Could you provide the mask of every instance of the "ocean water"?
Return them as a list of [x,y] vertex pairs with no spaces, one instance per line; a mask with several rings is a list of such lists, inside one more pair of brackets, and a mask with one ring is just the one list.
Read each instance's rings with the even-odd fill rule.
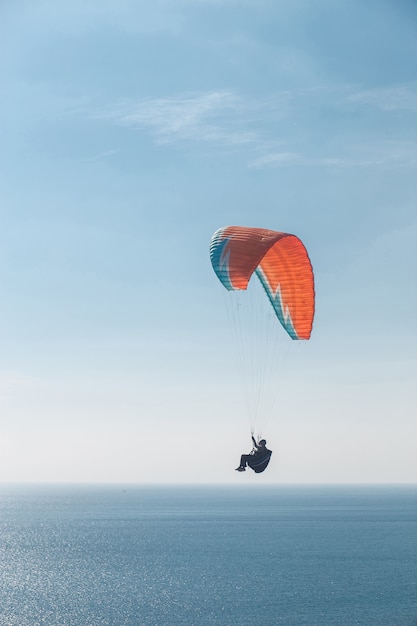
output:
[[284,625],[329,626],[417,626],[417,487],[406,486],[376,487],[226,486],[36,486],[10,485],[0,486],[0,626],[271,626]]

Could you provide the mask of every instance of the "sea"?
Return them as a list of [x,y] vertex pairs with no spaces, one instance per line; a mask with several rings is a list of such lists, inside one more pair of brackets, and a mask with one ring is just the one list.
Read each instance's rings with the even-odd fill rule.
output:
[[392,486],[178,485],[7,485],[0,485],[0,626],[322,626],[417,626],[417,486]]

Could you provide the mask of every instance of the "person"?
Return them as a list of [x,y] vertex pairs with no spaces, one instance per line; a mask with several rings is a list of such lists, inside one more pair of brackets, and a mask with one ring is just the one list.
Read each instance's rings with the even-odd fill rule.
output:
[[251,467],[256,473],[262,472],[267,466],[271,457],[272,451],[266,448],[266,439],[261,439],[257,444],[253,434],[251,435],[254,447],[250,454],[242,454],[241,457],[240,464],[235,470],[241,472],[245,471],[247,466]]

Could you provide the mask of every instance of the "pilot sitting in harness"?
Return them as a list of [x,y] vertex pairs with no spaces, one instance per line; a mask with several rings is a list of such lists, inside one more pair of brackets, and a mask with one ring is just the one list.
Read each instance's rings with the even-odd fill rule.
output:
[[252,433],[252,439],[254,447],[250,454],[242,454],[239,467],[235,470],[243,473],[248,465],[256,473],[260,473],[264,471],[269,463],[272,451],[266,448],[266,440],[262,439],[257,443]]

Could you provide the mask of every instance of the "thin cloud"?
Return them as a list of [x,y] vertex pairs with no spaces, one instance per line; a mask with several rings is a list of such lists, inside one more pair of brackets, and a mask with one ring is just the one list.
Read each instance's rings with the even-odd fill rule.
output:
[[116,108],[99,116],[113,118],[120,124],[135,129],[143,129],[149,132],[157,143],[163,144],[172,143],[176,141],[200,141],[215,144],[234,146],[253,143],[258,140],[256,132],[247,129],[242,111],[243,105],[240,99],[230,91],[215,91],[168,98],[145,99]]
[[16,391],[20,391],[25,388],[32,384],[34,379],[30,377],[11,372],[0,372],[0,398],[4,398],[8,396]]
[[[363,137],[363,143],[346,144],[345,112],[353,107],[357,109],[376,107],[386,115],[398,110],[417,111],[417,91],[414,84],[369,90],[361,90],[352,85],[319,86],[309,90],[281,91],[260,99],[239,96],[231,90],[191,93],[163,98],[149,98],[123,103],[94,115],[95,118],[105,118],[133,130],[145,132],[159,145],[170,144],[188,145],[201,143],[216,149],[233,150],[245,149],[249,167],[256,169],[296,166],[351,167],[416,167],[417,149],[415,143],[402,140],[382,141],[373,145],[366,138],[366,128],[360,126],[361,117],[349,118],[349,134],[353,128],[357,136]],[[334,146],[339,136],[340,149],[332,154],[310,154],[299,148],[304,136],[316,137],[318,132],[332,134]],[[328,126],[322,114],[323,109],[328,113]],[[339,115],[341,122],[336,128],[335,122]]]
[[252,161],[248,166],[253,169],[276,168],[292,166],[349,168],[358,167],[398,167],[417,168],[417,145],[411,142],[402,142],[378,142],[371,146],[367,141],[366,146],[360,145],[345,147],[345,153],[338,156],[329,155],[311,156],[306,154],[289,152],[273,152],[262,156]]
[[304,158],[299,154],[290,152],[275,152],[273,153],[267,154],[252,161],[249,165],[250,168],[258,169],[269,168],[274,168],[286,166],[295,164],[299,164]]
[[347,98],[348,102],[368,106],[389,112],[392,111],[402,111],[417,112],[417,87],[413,84],[405,84],[403,85],[396,85],[383,88],[377,88],[357,91],[351,94]]
[[105,151],[96,155],[95,155],[81,159],[82,162],[88,163],[103,160],[116,154],[120,151],[119,150],[111,149],[106,151]]

